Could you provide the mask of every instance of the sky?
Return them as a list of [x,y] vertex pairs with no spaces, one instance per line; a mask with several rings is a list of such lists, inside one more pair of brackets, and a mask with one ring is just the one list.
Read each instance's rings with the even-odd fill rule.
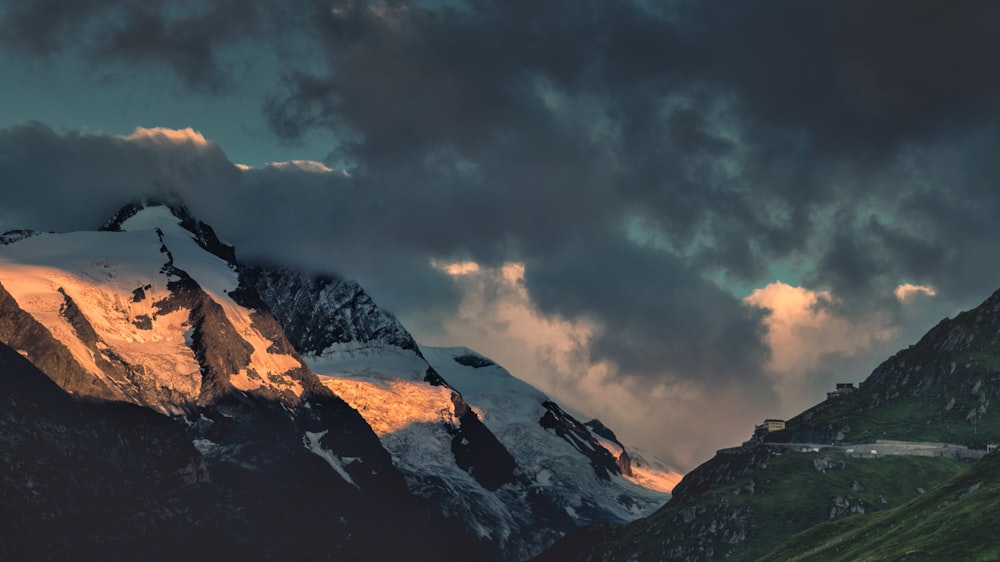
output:
[[241,259],[273,262],[355,278],[425,345],[465,345],[489,356],[564,405],[615,428],[621,438],[686,470],[746,438],[763,418],[788,418],[821,400],[836,382],[861,382],[876,365],[947,317],[977,305],[1000,286],[1000,130],[1000,74],[995,72],[1000,4],[985,1],[933,2],[929,0],[809,3],[796,0],[741,1],[305,0],[298,2],[222,0],[5,0],[0,8],[0,229],[69,230],[95,228],[123,204],[143,197],[175,195],[237,247]]

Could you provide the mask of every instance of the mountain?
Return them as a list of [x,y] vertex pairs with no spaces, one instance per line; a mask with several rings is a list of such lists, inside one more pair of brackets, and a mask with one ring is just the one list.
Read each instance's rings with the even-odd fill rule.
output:
[[[286,559],[292,557],[519,560],[531,557],[570,529],[596,522],[625,522],[650,513],[670,496],[662,489],[678,474],[663,463],[636,462],[604,425],[581,423],[545,396],[470,349],[421,349],[397,319],[377,306],[358,284],[332,276],[313,276],[283,268],[239,263],[234,249],[177,203],[127,205],[98,231],[65,233],[7,232],[0,239],[0,384],[11,384],[4,424],[10,429],[0,497],[21,519],[0,533],[0,557],[69,559],[77,550],[101,559],[130,559],[152,548],[151,559],[189,557]],[[50,532],[61,538],[41,546]]]
[[244,269],[246,282],[253,287],[324,385],[360,412],[374,429],[414,493],[441,505],[446,516],[462,521],[473,535],[494,546],[505,560],[522,560],[538,553],[564,533],[581,525],[602,522],[622,523],[650,513],[665,502],[679,473],[664,463],[632,470],[625,448],[599,436],[536,389],[514,377],[491,360],[466,348],[422,348],[396,319],[373,304],[358,283],[330,276],[316,277],[277,267],[252,266]]
[[[1000,393],[1000,291],[974,309],[939,323],[915,344],[884,361],[854,392],[837,393],[785,423],[785,429],[752,438],[740,446],[724,449],[684,477],[665,506],[652,515],[625,525],[600,525],[573,530],[537,560],[575,560],[755,560],[799,534],[804,533],[768,559],[790,560],[802,552],[816,552],[812,559],[881,559],[899,554],[885,545],[916,548],[913,559],[965,559],[956,552],[996,552],[963,546],[962,537],[984,537],[982,525],[957,523],[973,518],[967,507],[979,501],[957,502],[960,491],[988,490],[975,498],[988,500],[979,507],[992,507],[991,483],[997,478],[995,454],[975,463],[986,454],[987,445],[1000,442],[1000,414],[990,407]],[[895,528],[929,516],[941,526],[936,532],[922,522],[923,534]]]

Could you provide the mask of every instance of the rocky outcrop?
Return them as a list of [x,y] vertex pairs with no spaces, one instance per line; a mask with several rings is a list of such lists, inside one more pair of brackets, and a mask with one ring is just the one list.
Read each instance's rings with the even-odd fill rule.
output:
[[392,315],[378,307],[364,290],[355,282],[330,275],[310,275],[280,267],[254,265],[240,267],[241,282],[258,293],[261,299],[273,313],[293,346],[304,355],[318,355],[339,344],[344,351],[355,352],[387,346],[418,352],[418,347],[412,337]]
[[539,421],[540,425],[545,428],[553,431],[590,459],[590,463],[596,475],[600,478],[606,480],[613,474],[622,474],[616,457],[596,440],[585,425],[566,412],[555,403],[551,401],[544,401],[543,405],[545,412]]
[[[632,460],[625,446],[618,439],[614,432],[597,419],[594,419],[584,424],[592,433],[609,441],[613,444],[621,451],[617,453],[616,459],[616,463],[621,474],[628,476],[633,476],[632,465]],[[615,456],[614,451],[611,455]]]

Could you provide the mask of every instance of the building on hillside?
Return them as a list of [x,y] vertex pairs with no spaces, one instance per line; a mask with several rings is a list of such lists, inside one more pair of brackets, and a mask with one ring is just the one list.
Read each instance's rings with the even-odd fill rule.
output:
[[765,419],[763,424],[766,428],[768,432],[778,431],[785,429],[785,421],[778,419]]
[[771,432],[778,431],[785,429],[785,421],[778,419],[765,419],[763,423],[755,426],[752,441],[758,442],[762,441],[764,436]]
[[857,390],[853,383],[837,383],[834,391],[827,392],[827,399],[838,399],[854,392]]

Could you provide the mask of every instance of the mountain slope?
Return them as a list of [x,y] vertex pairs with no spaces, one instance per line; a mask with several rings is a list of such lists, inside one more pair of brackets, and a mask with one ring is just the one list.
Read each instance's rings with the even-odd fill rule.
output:
[[[941,322],[916,343],[879,365],[855,393],[828,400],[787,421],[785,430],[766,435],[762,443],[751,441],[723,451],[690,473],[675,488],[670,503],[650,517],[624,526],[601,526],[582,529],[566,536],[538,560],[752,560],[808,528],[856,513],[868,514],[896,507],[963,471],[965,465],[956,456],[975,457],[985,452],[965,448],[1000,441],[1000,415],[990,406],[1000,391],[1000,291],[976,308]],[[949,446],[895,445],[875,439],[950,442]],[[824,529],[853,529],[869,515],[863,516]],[[918,456],[885,456],[894,452]],[[796,546],[780,552],[788,555]],[[938,540],[951,540],[936,534]]]
[[761,558],[762,561],[806,561],[913,560],[1000,560],[1000,540],[996,535],[996,522],[993,517],[1000,509],[1000,455],[991,454],[939,487],[897,508],[866,517],[853,517],[815,527],[797,536],[778,549]]
[[966,461],[947,458],[852,458],[833,452],[810,453],[794,452],[780,453],[766,446],[759,446],[745,452],[730,454],[731,458],[713,458],[692,473],[713,473],[715,481],[712,487],[688,496],[675,496],[668,505],[648,517],[623,526],[595,526],[572,532],[539,557],[538,561],[603,560],[613,561],[702,560],[753,560],[794,535],[818,524],[860,513],[869,513],[897,506],[966,469]]

